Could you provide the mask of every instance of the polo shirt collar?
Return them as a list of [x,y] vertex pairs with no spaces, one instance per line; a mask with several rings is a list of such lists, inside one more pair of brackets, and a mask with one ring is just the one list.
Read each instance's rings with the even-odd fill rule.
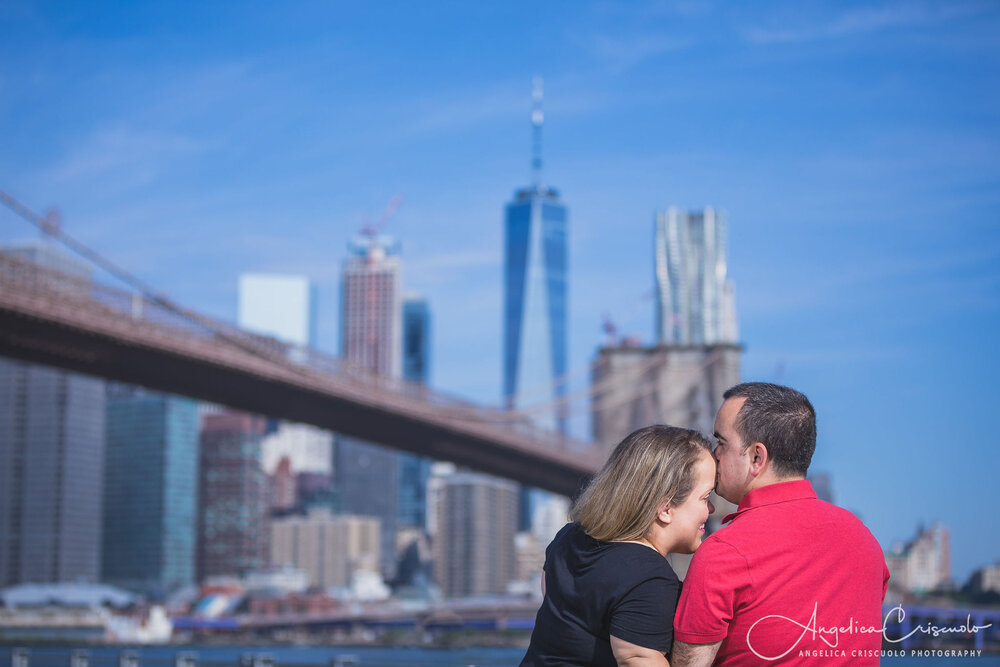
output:
[[722,524],[726,524],[744,512],[758,507],[780,503],[793,500],[808,499],[816,499],[817,495],[808,480],[796,480],[772,484],[752,490],[743,499],[735,512],[727,515],[722,519]]

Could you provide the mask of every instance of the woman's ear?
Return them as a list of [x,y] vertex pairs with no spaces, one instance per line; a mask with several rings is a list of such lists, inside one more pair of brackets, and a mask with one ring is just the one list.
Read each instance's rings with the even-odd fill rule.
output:
[[660,503],[657,509],[657,519],[661,522],[665,524],[671,523],[673,514],[673,506],[669,499],[663,499]]

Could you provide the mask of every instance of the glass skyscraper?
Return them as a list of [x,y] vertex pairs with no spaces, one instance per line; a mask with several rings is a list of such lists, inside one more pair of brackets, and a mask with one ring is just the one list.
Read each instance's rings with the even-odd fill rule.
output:
[[0,359],[0,586],[25,582],[98,581],[100,575],[102,502],[105,449],[105,382],[100,379],[29,363]]
[[710,207],[700,211],[684,212],[672,207],[655,215],[655,269],[657,300],[656,335],[659,343],[678,345],[708,345],[737,342],[738,337],[732,284],[727,279],[726,244],[727,227],[725,214]]
[[191,399],[148,392],[131,387],[115,386],[109,390],[107,406],[107,453],[104,498],[104,519],[102,580],[144,592],[165,592],[194,583],[197,527],[196,507],[198,472],[199,415],[197,402]]
[[430,350],[430,312],[427,300],[414,294],[407,294],[403,300],[403,347],[402,351],[403,373],[403,378],[409,381],[427,385],[429,378]]
[[[430,350],[430,311],[426,300],[416,295],[406,295],[403,300],[402,368],[404,380],[426,385],[429,378]],[[411,454],[400,454],[398,499],[400,524],[426,529],[427,504],[426,500],[427,484],[430,473],[431,459]]]
[[[102,504],[102,486],[105,456],[105,382],[98,378],[19,361],[0,359],[0,586],[24,582],[97,581],[100,575]],[[79,276],[83,290],[91,277],[88,265],[62,253],[48,242],[37,242],[3,250],[45,267]]]
[[[503,334],[503,397],[506,408],[513,410],[527,406],[544,405],[530,414],[536,425],[565,435],[568,427],[568,406],[564,401],[567,393],[568,245],[567,233],[568,219],[567,208],[561,201],[557,190],[542,183],[541,137],[543,121],[541,79],[534,80],[532,122],[533,134],[532,185],[517,191],[505,211]],[[537,489],[522,488],[520,494],[519,528],[525,530],[530,529],[536,510],[551,496]]]
[[532,186],[518,190],[505,211],[503,344],[503,391],[506,408],[513,409],[532,404],[551,403],[553,408],[531,415],[539,425],[562,433],[566,432],[569,409],[560,401],[566,396],[567,351],[568,271],[567,209],[555,189],[541,184],[541,130],[542,122],[540,82],[536,82],[535,97],[536,106],[532,118],[535,135],[534,182]]

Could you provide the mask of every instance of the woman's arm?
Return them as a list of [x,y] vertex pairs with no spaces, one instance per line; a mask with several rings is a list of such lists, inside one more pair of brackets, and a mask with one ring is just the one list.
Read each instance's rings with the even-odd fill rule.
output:
[[611,635],[610,640],[612,651],[619,667],[669,667],[669,663],[663,653],[628,642]]

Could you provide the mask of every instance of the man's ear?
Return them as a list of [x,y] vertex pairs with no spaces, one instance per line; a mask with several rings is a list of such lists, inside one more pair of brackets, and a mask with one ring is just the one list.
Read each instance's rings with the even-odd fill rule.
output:
[[759,441],[751,445],[749,449],[750,469],[751,474],[755,477],[759,475],[763,472],[769,461],[769,453],[765,445]]

